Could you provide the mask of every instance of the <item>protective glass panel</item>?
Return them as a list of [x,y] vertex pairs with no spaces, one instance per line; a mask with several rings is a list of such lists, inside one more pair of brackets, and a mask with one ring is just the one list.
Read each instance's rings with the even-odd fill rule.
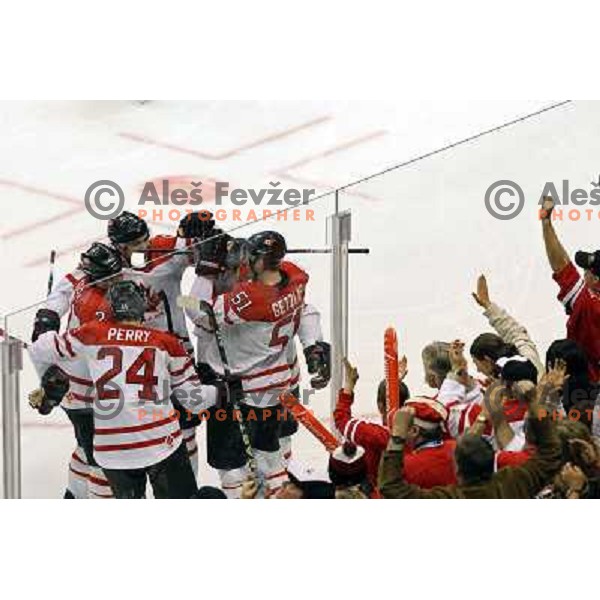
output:
[[[595,102],[576,102],[534,117],[352,185],[340,192],[341,208],[352,210],[354,229],[351,246],[370,247],[369,257],[352,259],[350,303],[350,355],[359,367],[360,378],[357,406],[362,413],[374,410],[375,386],[382,376],[382,338],[385,327],[392,324],[398,331],[400,355],[408,355],[408,375],[406,380],[412,395],[436,393],[425,384],[421,352],[429,341],[463,339],[467,349],[477,334],[493,330],[472,296],[480,273],[487,277],[491,299],[526,327],[544,363],[546,349],[554,339],[566,337],[566,316],[545,253],[538,206],[544,188],[563,203],[552,213],[560,238],[572,258],[576,250],[596,250],[600,215],[597,199],[599,138],[595,133],[600,123],[599,105]],[[427,154],[436,149],[433,145],[415,154]]]

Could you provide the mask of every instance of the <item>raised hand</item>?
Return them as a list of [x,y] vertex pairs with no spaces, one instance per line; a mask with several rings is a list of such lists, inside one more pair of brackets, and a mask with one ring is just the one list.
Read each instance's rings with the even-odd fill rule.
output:
[[540,217],[544,220],[549,220],[555,205],[553,198],[549,196],[543,197],[542,206],[540,212]]
[[357,368],[350,363],[346,357],[343,359],[344,369],[344,390],[349,393],[353,392],[357,382],[359,378],[359,374]]
[[450,346],[449,356],[450,360],[453,370],[457,370],[467,366],[467,362],[464,356],[464,349],[465,345],[463,341],[458,340],[454,340]]
[[541,405],[545,405],[550,408],[556,408],[560,401],[559,394],[569,376],[566,372],[567,367],[565,361],[561,359],[557,359],[554,364],[541,378],[537,385],[536,400]]
[[493,421],[504,416],[504,400],[507,395],[506,387],[499,382],[492,382],[486,389],[482,406],[482,410],[487,418]]
[[405,356],[401,356],[403,357],[398,360],[398,378],[401,383],[405,378],[408,372],[408,368],[407,357]]
[[599,461],[598,452],[595,445],[585,440],[575,438],[577,439],[572,439],[568,442],[571,453],[575,460],[584,467],[592,469],[597,469]]
[[411,406],[404,406],[396,412],[393,420],[392,435],[406,439],[409,430],[413,422],[415,411]]
[[484,309],[488,309],[491,303],[486,277],[483,274],[478,277],[477,284],[477,291],[471,294],[478,304]]
[[560,478],[568,490],[569,495],[573,493],[579,495],[584,489],[587,483],[587,478],[583,471],[577,466],[567,462],[563,467],[560,474]]
[[542,377],[539,383],[540,386],[545,386],[549,389],[554,391],[561,390],[569,376],[567,373],[567,363],[562,359],[557,359],[547,372]]

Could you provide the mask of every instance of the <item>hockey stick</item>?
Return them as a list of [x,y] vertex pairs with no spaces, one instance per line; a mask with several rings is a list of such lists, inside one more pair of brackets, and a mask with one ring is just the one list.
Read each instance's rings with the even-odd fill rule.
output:
[[[180,307],[196,309],[206,313],[212,330],[215,336],[217,347],[223,366],[224,375],[226,382],[231,378],[231,372],[229,363],[225,349],[223,336],[215,315],[212,305],[205,301],[200,300],[191,296],[179,296],[177,302]],[[230,394],[229,389],[227,385],[226,390],[228,403],[232,406],[237,417],[239,428],[251,473],[254,478],[258,480],[258,473],[256,459],[250,441],[246,425],[243,419],[238,399]]]
[[279,397],[282,405],[291,412],[294,417],[312,434],[320,441],[328,452],[331,453],[341,444],[333,433],[325,427],[321,421],[310,411],[300,403],[299,399],[290,392],[284,392]]
[[50,254],[50,262],[49,260],[50,268],[48,282],[47,293],[48,297],[51,294],[53,286],[54,276],[54,270],[56,255],[56,251],[52,250]]
[[397,411],[400,407],[400,390],[398,372],[398,344],[396,331],[393,327],[389,327],[385,330],[384,337],[384,363],[386,387],[386,401],[388,414],[392,411]]
[[165,314],[167,322],[167,328],[170,333],[174,334],[172,315],[170,307],[170,304],[165,291],[161,290],[158,295],[163,303],[165,311]]
[[[288,248],[285,254],[332,254],[332,249],[307,248]],[[169,254],[169,256],[182,255],[192,255],[194,250],[181,250],[159,249],[151,249],[145,251],[149,254]],[[350,254],[370,254],[370,249],[366,248],[349,248],[347,252]]]

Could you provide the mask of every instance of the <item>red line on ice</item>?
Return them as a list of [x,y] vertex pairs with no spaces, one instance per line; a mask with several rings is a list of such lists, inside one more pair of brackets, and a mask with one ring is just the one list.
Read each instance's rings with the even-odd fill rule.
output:
[[303,130],[320,124],[331,119],[331,116],[322,116],[300,124],[266,136],[257,139],[224,152],[215,154],[184,147],[138,134],[126,132],[122,132],[118,134],[120,137],[141,143],[195,156],[209,160],[224,160],[241,152],[282,139]]

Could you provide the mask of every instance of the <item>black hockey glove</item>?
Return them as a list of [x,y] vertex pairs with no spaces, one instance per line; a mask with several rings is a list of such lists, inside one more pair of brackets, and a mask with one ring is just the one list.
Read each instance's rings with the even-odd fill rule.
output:
[[215,276],[225,271],[228,267],[228,245],[232,238],[220,229],[214,229],[211,236],[195,247],[195,271],[198,276]]
[[213,218],[213,214],[207,210],[202,210],[202,211],[191,213],[187,215],[180,222],[178,229],[178,236],[185,238],[196,238],[203,239],[209,236],[214,228],[215,222]]
[[49,331],[54,331],[58,332],[60,328],[60,316],[54,310],[44,308],[37,310],[35,317],[33,330],[31,340],[34,343],[40,335]]
[[198,363],[194,366],[200,380],[201,384],[206,385],[214,385],[217,380],[220,376],[218,374],[209,364],[205,363]]
[[310,380],[312,389],[323,389],[328,385],[331,375],[331,350],[329,342],[318,341],[314,344],[304,349],[304,353],[308,371],[311,374],[318,374]]
[[40,414],[45,415],[49,414],[54,407],[58,406],[64,397],[68,393],[70,386],[70,382],[66,373],[59,366],[53,365],[46,370],[41,379],[41,388],[43,391],[43,396],[37,405],[32,404],[33,407],[37,409]]

